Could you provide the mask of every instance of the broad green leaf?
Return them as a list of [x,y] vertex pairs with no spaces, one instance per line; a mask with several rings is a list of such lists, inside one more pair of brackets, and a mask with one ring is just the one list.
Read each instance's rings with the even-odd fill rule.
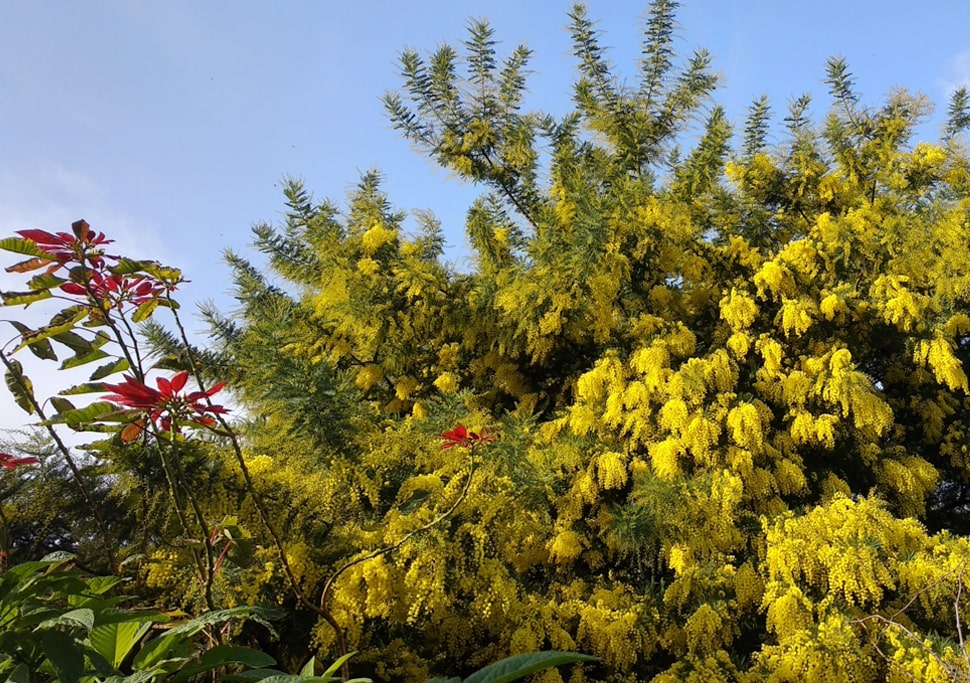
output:
[[22,342],[17,348],[23,348],[25,345],[31,353],[37,357],[44,360],[58,360],[50,342],[46,339],[37,337],[37,332],[18,321],[10,321],[13,326],[20,332],[22,338]]
[[154,311],[158,308],[160,301],[159,299],[151,299],[139,305],[132,317],[132,321],[136,323],[142,322],[150,317]]
[[5,378],[8,390],[10,391],[17,405],[29,414],[34,414],[35,410],[34,405],[34,400],[33,387],[29,378],[23,374],[22,366],[20,362],[12,359],[10,362],[10,367],[5,374]]
[[61,395],[74,395],[98,392],[105,392],[105,387],[103,382],[90,382],[73,386],[60,392]]
[[56,324],[52,323],[49,327],[41,330],[47,329],[51,330],[50,337],[55,341],[65,346],[73,351],[76,355],[85,353],[95,348],[94,344],[78,334],[72,331],[80,317]]
[[100,349],[95,349],[83,355],[73,356],[64,360],[59,368],[63,370],[81,366],[104,358],[108,357],[108,353]]
[[522,678],[532,673],[552,667],[567,664],[598,661],[596,657],[583,654],[553,651],[530,653],[513,656],[487,666],[481,669],[464,679],[463,683],[505,683]]
[[[86,314],[82,311],[76,311],[73,315],[69,316],[56,315],[48,325],[33,332],[30,338],[22,341],[16,350],[28,345],[32,345],[42,341],[53,339],[76,351],[72,345],[75,341],[73,337],[77,338],[77,344],[85,344],[87,349],[91,345],[82,338],[70,331]],[[61,339],[66,338],[72,343],[67,343]]]
[[[325,680],[338,676],[338,672],[344,664],[358,653],[354,651],[342,656],[333,662],[329,668],[323,672],[321,678]],[[301,671],[301,675],[313,676],[313,669],[314,659],[312,658]],[[306,670],[309,666],[309,671]]]
[[147,272],[144,268],[145,264],[152,263],[151,261],[144,261],[132,259],[126,257],[119,260],[117,264],[110,269],[113,274],[120,275],[128,275],[139,274]]
[[121,358],[100,366],[94,371],[90,377],[92,382],[102,379],[116,373],[123,372],[130,368],[130,364],[127,359]]
[[62,413],[46,421],[53,424],[61,424],[76,425],[89,423],[105,416],[111,413],[118,412],[117,407],[110,403],[102,401],[98,401],[84,407]]
[[19,664],[8,676],[5,683],[31,683],[31,676],[29,668],[24,664]]
[[79,608],[62,614],[56,617],[47,620],[39,624],[36,628],[36,630],[52,629],[57,626],[71,626],[75,627],[79,626],[85,629],[86,633],[94,627],[95,616],[93,611],[88,608]]
[[107,332],[103,331],[96,332],[94,337],[91,341],[91,346],[94,348],[101,348],[106,344],[111,341],[111,337]]
[[[223,677],[223,681],[262,681],[272,677],[279,677],[280,671],[269,669],[251,669]],[[290,683],[295,683],[301,679],[301,676],[293,675],[288,677]]]
[[264,652],[243,646],[219,645],[203,653],[196,664],[186,667],[175,676],[172,680],[177,683],[206,672],[229,665],[240,665],[250,668],[261,668],[277,664],[275,659]]
[[316,658],[312,656],[301,669],[298,675],[305,676],[314,676],[315,672],[315,664]]
[[120,622],[99,625],[92,629],[88,641],[93,649],[104,657],[116,670],[132,649],[151,627],[153,622],[149,619],[136,621]]
[[115,576],[100,576],[91,578],[87,581],[88,587],[88,592],[94,595],[102,595],[116,586],[125,582],[125,579]]
[[47,261],[55,261],[55,257],[42,250],[31,240],[15,237],[0,239],[0,249],[11,252],[35,257]]
[[4,305],[10,306],[23,305],[28,305],[46,299],[51,298],[52,294],[48,289],[36,292],[0,292]]
[[149,669],[166,660],[189,658],[194,650],[190,640],[191,636],[180,633],[173,633],[169,631],[159,637],[150,640],[138,651],[133,660],[132,664],[135,669],[142,670]]
[[58,414],[61,414],[70,411],[76,410],[76,406],[68,400],[58,396],[50,397],[50,401]]
[[211,625],[222,624],[232,619],[250,619],[259,623],[268,629],[272,635],[276,635],[275,629],[271,626],[270,620],[279,616],[279,612],[265,607],[243,605],[241,606],[207,612],[193,619],[170,630],[169,633],[183,633],[194,634]]
[[68,281],[67,279],[56,276],[46,272],[35,276],[30,279],[28,285],[32,291],[37,291],[56,288]]
[[173,282],[180,281],[182,277],[181,271],[177,268],[165,266],[155,261],[145,261],[141,263],[143,271],[164,282]]

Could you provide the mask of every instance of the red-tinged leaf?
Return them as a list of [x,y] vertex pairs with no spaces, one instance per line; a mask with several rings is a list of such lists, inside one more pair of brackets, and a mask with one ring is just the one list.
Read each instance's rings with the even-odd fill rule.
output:
[[10,266],[5,269],[7,273],[25,273],[47,267],[51,261],[36,257],[22,261]]
[[24,238],[32,241],[38,244],[61,244],[63,239],[52,233],[38,229],[28,229],[17,231],[17,234]]
[[164,397],[169,397],[173,394],[172,385],[171,381],[169,379],[162,377],[156,378],[156,383],[159,391]]
[[83,296],[87,296],[88,292],[83,286],[73,282],[67,282],[59,286],[62,291],[69,294]]
[[210,397],[221,391],[225,387],[226,381],[221,381],[201,393],[206,397]]
[[[11,252],[39,258],[45,261],[52,261],[57,259],[41,249],[35,241],[29,238],[23,239],[12,237],[0,239],[0,249]],[[20,231],[21,236],[26,232],[44,232],[42,231]]]
[[84,219],[80,219],[73,222],[71,227],[76,239],[80,241],[85,241],[89,239],[89,234],[92,239],[94,235],[90,228],[89,224]]
[[26,306],[32,303],[46,299],[51,298],[52,294],[48,289],[35,292],[4,292],[0,293],[4,305],[11,306],[22,305]]
[[159,299],[152,299],[139,305],[132,316],[132,321],[136,323],[142,322],[150,317],[159,306],[161,302]]
[[93,382],[102,379],[116,373],[125,371],[129,369],[130,365],[127,359],[122,358],[98,367],[92,374],[89,379]]
[[4,453],[0,453],[0,467],[12,470],[19,466],[28,465],[39,464],[40,460],[34,457],[17,457]]
[[179,392],[185,387],[189,375],[188,371],[183,370],[172,377],[171,382],[171,390],[174,394]]
[[145,430],[144,422],[140,420],[139,421],[133,422],[125,426],[120,433],[120,438],[123,444],[128,444],[138,439]]

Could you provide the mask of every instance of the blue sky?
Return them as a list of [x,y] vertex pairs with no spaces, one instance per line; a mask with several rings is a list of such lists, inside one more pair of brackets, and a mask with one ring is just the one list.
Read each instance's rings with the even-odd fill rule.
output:
[[[403,46],[426,50],[464,38],[467,18],[486,16],[496,28],[500,53],[523,41],[534,50],[530,103],[549,112],[568,110],[573,63],[565,24],[570,2],[427,0],[414,4],[379,0],[335,1],[169,0],[165,2],[36,0],[0,4],[0,235],[30,227],[62,231],[80,216],[117,239],[120,250],[180,267],[192,282],[182,290],[185,303],[211,298],[230,308],[228,271],[220,261],[225,246],[247,254],[251,223],[277,220],[283,207],[278,182],[284,175],[301,176],[316,196],[340,199],[364,169],[383,170],[390,199],[401,209],[432,209],[444,222],[451,260],[462,263],[464,210],[475,193],[419,156],[388,125],[378,98],[397,84],[397,55]],[[806,91],[816,93],[815,113],[825,112],[824,62],[832,54],[845,55],[866,102],[875,104],[894,85],[925,93],[937,106],[937,122],[945,110],[947,94],[958,84],[970,84],[970,9],[963,0],[817,0],[813,4],[766,0],[695,0],[680,7],[679,47],[687,54],[694,47],[710,48],[724,80],[715,98],[738,126],[751,99],[767,92],[780,119],[790,97]],[[619,73],[634,76],[644,3],[589,1],[589,16],[598,21]]]

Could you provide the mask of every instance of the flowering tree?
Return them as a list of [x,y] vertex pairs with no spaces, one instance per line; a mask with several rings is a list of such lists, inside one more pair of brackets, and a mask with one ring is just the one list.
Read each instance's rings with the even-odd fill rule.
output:
[[[769,103],[755,101],[738,145],[721,108],[707,105],[717,79],[703,50],[678,63],[673,40],[675,2],[655,2],[648,15],[637,81],[622,87],[581,6],[570,15],[578,71],[574,111],[562,117],[525,109],[526,48],[499,60],[489,24],[473,22],[463,52],[444,46],[427,58],[409,50],[402,55],[403,88],[384,99],[393,124],[427,156],[485,191],[466,216],[474,264],[464,273],[442,261],[443,236],[431,215],[409,236],[374,173],[364,176],[345,207],[315,201],[298,181],[288,182],[286,222],[254,229],[279,286],[237,254],[229,254],[242,310],[229,318],[208,307],[212,349],[193,349],[184,337],[172,296],[179,272],[107,254],[111,241],[78,222],[71,234],[26,231],[0,245],[27,258],[11,269],[33,275],[28,291],[3,295],[8,306],[63,298],[68,305],[37,331],[20,325],[14,346],[50,360],[67,347],[66,367],[101,361],[88,382],[41,403],[11,350],[2,353],[10,389],[46,426],[102,430],[110,436],[92,451],[123,473],[115,486],[146,534],[114,538],[105,519],[105,562],[120,567],[120,554],[144,558],[139,580],[161,600],[193,606],[274,602],[289,610],[281,655],[297,659],[312,647],[336,656],[360,649],[358,662],[377,679],[410,681],[537,649],[586,650],[600,659],[572,672],[572,681],[943,681],[970,675],[962,633],[970,510],[968,341],[970,337],[970,164],[962,146],[970,115],[970,95],[956,91],[940,141],[911,140],[927,109],[923,98],[899,91],[877,106],[864,106],[843,60],[826,67],[833,107],[819,123],[806,96],[793,101],[771,149]],[[235,390],[246,417],[230,425],[215,399],[224,381]],[[79,490],[90,498],[84,467],[62,448]],[[159,307],[171,308],[178,332],[170,333],[150,318]],[[66,398],[87,391],[99,398],[80,408]]]
[[[524,108],[526,48],[499,58],[489,25],[473,22],[462,52],[446,46],[429,56],[402,54],[403,88],[384,99],[393,123],[421,152],[486,192],[469,209],[466,228],[474,259],[468,272],[457,272],[441,260],[442,234],[428,215],[409,236],[373,174],[365,175],[343,209],[329,202],[316,203],[299,182],[288,183],[286,223],[255,228],[256,244],[288,287],[279,289],[241,257],[230,255],[244,311],[232,320],[209,310],[218,348],[231,359],[244,403],[260,418],[248,436],[268,486],[309,505],[292,519],[308,540],[297,572],[308,585],[319,582],[341,554],[364,558],[338,576],[329,605],[348,642],[382,677],[415,679],[443,656],[458,661],[549,646],[592,651],[602,663],[582,673],[588,680],[942,680],[965,663],[955,606],[966,615],[967,446],[968,163],[960,141],[969,118],[966,92],[956,92],[942,138],[933,144],[910,139],[928,109],[922,98],[898,91],[878,106],[864,106],[841,59],[827,65],[833,108],[820,122],[810,115],[808,97],[795,99],[769,148],[770,108],[756,100],[737,145],[722,109],[706,105],[717,80],[703,51],[678,62],[672,34],[674,2],[651,5],[636,83],[622,87],[581,7],[574,10],[571,27],[579,68],[574,111],[561,118]],[[424,436],[449,429],[458,420],[502,433],[477,462],[471,485],[461,449],[428,450]],[[374,551],[434,519],[468,485],[463,504],[450,520],[387,556]],[[325,645],[334,641],[334,628],[321,623],[314,636]],[[449,444],[474,440],[467,430],[446,435]],[[679,149],[691,129],[698,135],[692,149]]]

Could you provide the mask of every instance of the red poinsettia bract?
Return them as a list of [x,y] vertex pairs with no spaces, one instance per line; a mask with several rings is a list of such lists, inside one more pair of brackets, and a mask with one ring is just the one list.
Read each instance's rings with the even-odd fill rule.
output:
[[50,256],[54,257],[55,262],[52,266],[47,260],[33,259],[15,265],[6,270],[19,272],[33,270],[47,266],[48,272],[52,272],[71,262],[86,265],[96,270],[102,270],[105,266],[103,246],[114,242],[101,233],[94,232],[86,221],[80,220],[72,223],[73,234],[65,232],[53,233],[38,229],[17,230],[18,235],[35,243],[38,248]]
[[61,285],[60,289],[66,293],[81,296],[90,296],[100,303],[121,308],[125,302],[131,302],[135,307],[159,297],[166,291],[165,285],[151,278],[142,276],[133,278],[114,274],[107,275],[97,272],[92,272],[87,288],[75,282],[67,282]]
[[125,382],[118,384],[105,384],[105,389],[114,393],[105,397],[106,400],[137,411],[144,411],[150,421],[165,431],[173,428],[177,431],[180,423],[188,422],[207,427],[212,427],[216,424],[213,415],[225,414],[229,411],[222,406],[210,404],[205,400],[222,390],[225,383],[221,382],[204,391],[181,393],[187,383],[189,372],[182,371],[170,378],[156,378],[157,389],[151,387],[129,375],[124,375]]
[[0,453],[0,467],[13,470],[20,466],[37,464],[41,461],[34,457],[17,457],[4,453]]
[[458,446],[468,447],[477,444],[485,443],[494,441],[494,437],[490,436],[484,432],[480,434],[475,432],[469,432],[463,425],[458,425],[453,430],[443,433],[440,437],[445,441],[441,445],[442,450]]

